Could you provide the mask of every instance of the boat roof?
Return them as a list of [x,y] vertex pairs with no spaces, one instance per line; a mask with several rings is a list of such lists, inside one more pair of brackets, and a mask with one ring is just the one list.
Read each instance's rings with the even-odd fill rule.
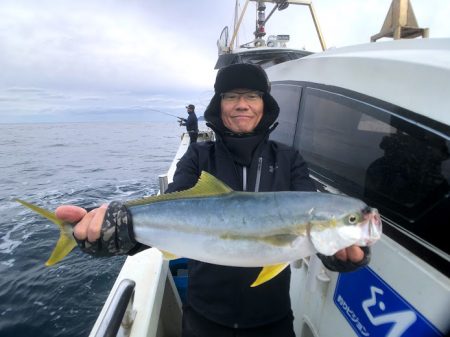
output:
[[227,54],[220,54],[215,66],[215,69],[219,69],[228,65],[238,63],[248,63],[257,64],[264,68],[287,61],[297,59],[312,54],[312,52],[304,50],[288,48],[259,47],[257,48],[248,48],[250,49],[242,48],[236,49]]
[[331,49],[270,67],[266,70],[271,81],[303,81],[335,86],[361,93],[394,104],[448,125],[450,124],[450,38],[396,40]]

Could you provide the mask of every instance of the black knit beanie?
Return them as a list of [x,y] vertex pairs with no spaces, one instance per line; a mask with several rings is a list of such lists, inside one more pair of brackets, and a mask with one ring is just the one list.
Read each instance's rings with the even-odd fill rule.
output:
[[279,107],[276,101],[270,94],[270,83],[264,70],[258,65],[242,63],[240,64],[233,64],[220,69],[217,74],[214,86],[215,93],[204,113],[205,120],[210,124],[216,132],[223,133],[229,131],[224,125],[221,118],[221,107],[220,109],[221,98],[220,94],[235,89],[244,89],[255,90],[263,92],[264,112],[262,119],[256,128],[255,133],[265,133],[269,128],[277,119],[279,112]]

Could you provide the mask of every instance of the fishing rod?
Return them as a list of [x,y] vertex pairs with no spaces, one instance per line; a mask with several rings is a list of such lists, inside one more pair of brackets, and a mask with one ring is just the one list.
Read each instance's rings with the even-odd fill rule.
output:
[[153,109],[149,108],[149,110],[157,112],[170,116],[177,118],[180,121],[178,122],[186,121],[186,119],[172,114],[155,109]]

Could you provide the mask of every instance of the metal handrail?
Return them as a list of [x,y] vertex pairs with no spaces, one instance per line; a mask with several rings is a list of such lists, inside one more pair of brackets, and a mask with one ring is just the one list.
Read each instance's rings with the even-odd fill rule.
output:
[[129,320],[129,315],[125,315],[127,308],[132,307],[136,283],[134,281],[127,279],[123,279],[118,286],[109,306],[105,313],[104,317],[98,327],[95,337],[114,337],[116,336],[123,321],[125,319]]

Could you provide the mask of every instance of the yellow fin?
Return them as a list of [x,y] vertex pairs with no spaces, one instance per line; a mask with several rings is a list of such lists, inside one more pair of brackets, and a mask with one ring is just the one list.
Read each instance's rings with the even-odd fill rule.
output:
[[57,218],[54,213],[39,207],[33,204],[24,201],[19,199],[13,199],[16,201],[29,208],[35,212],[48,219],[57,225],[60,229],[60,236],[58,241],[50,257],[45,264],[46,266],[50,266],[62,260],[73,248],[77,246],[77,244],[72,234],[72,226],[69,224]]
[[171,260],[178,259],[179,257],[171,253],[166,251],[160,250],[162,254],[164,259],[167,260]]
[[288,266],[289,266],[289,263],[281,263],[283,264],[272,265],[263,267],[263,268],[257,278],[250,287],[255,287],[260,285],[270,280],[276,276],[280,273]]
[[201,197],[207,197],[223,195],[233,192],[233,190],[224,183],[206,171],[202,171],[199,179],[196,185],[189,189],[182,191],[158,195],[132,201],[126,203],[127,206],[134,206],[147,204],[160,201],[175,200],[175,199]]
[[61,232],[60,237],[50,257],[45,264],[46,266],[50,266],[60,261],[74,249],[77,245],[76,241],[75,240],[72,235],[66,235]]

